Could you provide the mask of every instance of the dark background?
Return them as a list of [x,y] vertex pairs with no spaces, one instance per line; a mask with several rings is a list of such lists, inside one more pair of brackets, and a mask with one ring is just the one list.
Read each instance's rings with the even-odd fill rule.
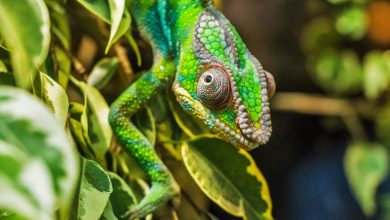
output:
[[[272,109],[273,134],[270,142],[261,148],[251,152],[260,168],[268,181],[273,202],[273,212],[275,219],[309,219],[323,220],[350,219],[365,219],[358,205],[352,196],[345,178],[342,161],[345,148],[350,140],[349,135],[340,124],[338,119],[307,115]],[[248,47],[268,71],[274,74],[278,92],[289,92],[324,93],[313,82],[305,67],[306,60],[301,48],[301,37],[304,27],[312,17],[306,11],[307,1],[295,0],[222,0],[222,10],[238,30]],[[216,212],[221,213],[222,219],[236,219],[230,216],[226,215],[215,206]]]

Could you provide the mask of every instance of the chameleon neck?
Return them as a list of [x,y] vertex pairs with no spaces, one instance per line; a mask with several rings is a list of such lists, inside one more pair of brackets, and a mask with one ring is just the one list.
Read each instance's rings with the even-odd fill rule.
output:
[[134,0],[129,3],[129,7],[142,34],[152,45],[154,52],[161,52],[164,57],[178,57],[176,56],[180,51],[180,47],[184,42],[192,37],[196,19],[206,6],[207,7],[212,5],[212,0]]
[[192,38],[193,32],[197,18],[201,13],[206,6],[212,5],[211,1],[199,0],[167,0],[169,5],[169,9],[168,16],[172,31],[172,37],[178,48],[187,40]]

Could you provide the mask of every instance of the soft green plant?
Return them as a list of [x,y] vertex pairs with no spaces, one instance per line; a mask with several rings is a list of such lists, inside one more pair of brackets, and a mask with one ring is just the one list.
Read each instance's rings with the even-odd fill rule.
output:
[[[307,56],[307,66],[318,86],[322,88],[338,102],[342,103],[346,108],[335,110],[344,120],[351,134],[350,144],[345,152],[344,165],[344,170],[352,192],[367,218],[374,216],[377,211],[378,201],[385,211],[384,215],[388,215],[388,195],[378,195],[377,190],[379,186],[385,179],[389,172],[389,159],[390,141],[389,131],[390,125],[389,116],[390,60],[390,51],[376,43],[369,36],[367,32],[369,28],[369,15],[376,12],[369,11],[370,6],[381,1],[367,0],[328,0],[311,2],[311,7],[314,18],[306,27],[302,37],[303,48]],[[375,132],[368,132],[372,129],[362,122],[368,122],[375,125]]]
[[[107,120],[109,108],[108,102],[114,98],[132,81],[140,75],[133,72],[132,65],[138,69],[141,64],[141,54],[146,50],[142,43],[134,39],[131,31],[132,20],[124,0],[20,0],[16,1],[0,0],[0,199],[0,217],[15,219],[127,219],[123,216],[148,190],[148,180],[130,157],[117,144]],[[180,184],[182,192],[182,201],[176,212],[170,205],[150,218],[157,219],[161,216],[181,217],[185,219],[217,219],[208,210],[209,198],[227,212],[245,219],[262,219],[264,215],[271,218],[270,197],[266,181],[249,154],[215,139],[183,112],[177,104],[170,91],[166,91],[133,118],[134,122],[156,147]]]

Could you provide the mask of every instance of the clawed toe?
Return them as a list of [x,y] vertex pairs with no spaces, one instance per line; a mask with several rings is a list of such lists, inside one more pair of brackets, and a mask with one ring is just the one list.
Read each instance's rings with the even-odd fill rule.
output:
[[178,186],[176,182],[172,182],[168,184],[152,184],[152,187],[150,191],[142,200],[138,205],[131,209],[122,216],[124,218],[128,217],[129,220],[145,217],[147,215],[153,212],[167,202],[172,200],[172,206],[177,207],[180,201],[180,191]]

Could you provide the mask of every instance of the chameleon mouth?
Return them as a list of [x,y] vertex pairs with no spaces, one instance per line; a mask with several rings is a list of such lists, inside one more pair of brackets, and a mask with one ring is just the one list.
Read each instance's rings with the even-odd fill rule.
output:
[[[247,150],[251,150],[258,147],[262,144],[260,143],[259,143],[254,140],[249,138],[241,132],[239,131],[235,131],[231,129],[226,125],[224,123],[217,119],[216,122],[217,125],[218,123],[218,129],[216,130],[222,130],[222,132],[225,132],[221,134],[224,135],[224,134],[231,140],[230,142],[234,145],[239,148],[242,148]],[[216,133],[221,133],[217,131],[216,131]]]

